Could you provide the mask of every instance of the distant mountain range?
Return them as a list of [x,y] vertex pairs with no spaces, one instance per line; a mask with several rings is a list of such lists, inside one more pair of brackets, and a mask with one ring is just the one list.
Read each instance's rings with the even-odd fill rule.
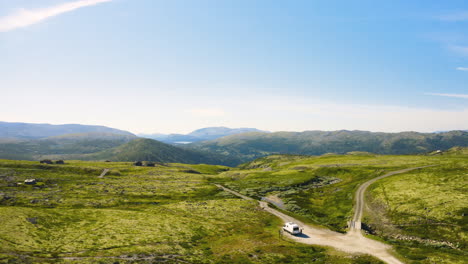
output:
[[261,132],[268,133],[265,131],[259,130],[255,128],[238,128],[216,127],[208,127],[206,128],[199,129],[187,134],[140,134],[137,136],[158,140],[166,143],[175,144],[184,144],[196,142],[212,140],[226,136],[244,133],[249,132]]
[[[105,160],[122,161],[145,161],[216,164],[234,166],[261,157],[273,154],[319,155],[327,153],[333,153],[342,154],[355,151],[368,152],[379,154],[408,154],[427,153],[437,150],[446,150],[456,146],[468,147],[468,131],[455,131],[435,133],[402,132],[398,133],[382,133],[363,131],[316,131],[294,132],[265,132],[252,128],[240,128],[234,129],[223,127],[213,127],[196,130],[186,135],[176,134],[153,136],[167,143],[151,139],[139,138],[130,132],[102,126],[33,124],[0,122],[0,159],[20,159],[29,160],[52,159]],[[181,141],[194,142],[189,144],[176,144]]]
[[20,123],[0,122],[0,138],[29,139],[36,139],[45,138],[67,134],[88,133],[110,133],[114,134],[131,136],[136,137],[135,135],[127,131],[101,126],[73,124],[58,125],[44,124]]
[[340,131],[316,131],[294,132],[282,132],[268,133],[252,132],[228,136],[209,141],[195,143],[187,146],[193,149],[214,153],[227,158],[240,160],[242,162],[246,162],[261,157],[273,154],[290,154],[313,155],[321,155],[327,153],[332,153],[343,154],[349,152],[358,151],[369,152],[379,154],[410,154],[425,153],[437,150],[446,150],[455,146],[468,147],[468,132],[462,131],[454,131],[438,133],[420,133],[414,132],[386,133],[363,131],[352,131],[342,130]]
[[192,163],[223,164],[233,165],[238,164],[239,160],[223,156],[218,156],[198,150],[184,149],[151,139],[140,138],[129,132],[117,129],[101,126],[73,125],[56,125],[0,122],[0,159],[40,160],[45,159],[105,160],[122,161],[146,161]]

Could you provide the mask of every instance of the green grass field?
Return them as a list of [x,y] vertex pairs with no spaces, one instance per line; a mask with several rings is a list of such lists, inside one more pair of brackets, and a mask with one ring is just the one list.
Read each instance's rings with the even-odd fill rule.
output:
[[461,150],[439,155],[394,156],[357,153],[350,155],[327,155],[316,157],[282,155],[270,156],[242,165],[240,169],[221,173],[230,180],[224,184],[247,195],[258,198],[271,195],[275,195],[282,199],[289,213],[309,223],[326,226],[337,231],[346,232],[347,222],[352,215],[354,193],[360,184],[379,175],[404,168],[432,165],[436,166],[386,178],[371,186],[367,198],[371,205],[363,224],[370,227],[372,231],[394,245],[401,257],[410,263],[466,263],[468,260],[466,252],[467,234],[467,203],[468,155]]
[[347,222],[352,212],[354,192],[361,183],[387,172],[407,167],[414,167],[442,161],[423,156],[389,156],[373,155],[357,153],[353,155],[326,155],[317,157],[280,155],[266,157],[244,165],[238,170],[233,170],[220,174],[232,179],[226,185],[243,193],[255,197],[262,197],[272,194],[276,194],[284,200],[287,209],[303,217],[309,222],[327,226],[337,231],[344,232],[347,227]]
[[[380,263],[369,256],[350,256],[327,249],[289,242],[278,237],[278,230],[282,223],[276,218],[258,208],[256,202],[239,199],[217,189],[211,182],[227,180],[224,174],[229,168],[222,166],[201,165],[167,164],[154,167],[135,167],[130,163],[68,162],[64,165],[41,165],[37,162],[1,160],[0,165],[0,251],[0,263],[154,263],[369,263]],[[38,180],[36,185],[19,184],[30,178]],[[110,172],[102,178],[97,178],[104,168],[111,168]]]
[[[370,202],[370,212],[367,217],[369,223],[375,233],[397,244],[397,250],[403,255],[416,262],[424,260],[429,263],[468,263],[467,251],[468,233],[467,209],[468,193],[468,159],[459,159],[453,158],[452,162],[384,179],[373,185],[368,196]],[[446,251],[453,254],[437,253]],[[401,239],[406,243],[400,243]],[[439,249],[434,252],[434,248]]]

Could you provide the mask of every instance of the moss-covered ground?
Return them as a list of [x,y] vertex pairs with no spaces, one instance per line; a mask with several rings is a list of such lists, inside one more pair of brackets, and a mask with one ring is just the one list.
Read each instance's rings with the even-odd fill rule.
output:
[[[63,165],[43,165],[36,162],[0,160],[0,262],[9,263],[207,263],[379,263],[375,259],[365,256],[348,256],[329,249],[290,242],[278,237],[278,231],[282,223],[275,217],[259,209],[256,202],[241,200],[217,189],[212,182],[225,182],[228,167],[204,165],[159,164],[155,167],[136,167],[129,163],[68,161]],[[36,179],[36,185],[24,185],[24,179]],[[104,168],[109,168],[110,172],[102,178],[98,177]]]
[[468,211],[468,159],[453,159],[452,162],[433,167],[423,169],[384,179],[372,185],[368,197],[370,209],[367,215],[367,221],[375,234],[385,238],[395,244],[397,251],[415,263],[468,263],[467,249],[468,243],[468,223],[467,219]]
[[352,217],[355,191],[360,184],[382,174],[400,169],[430,165],[434,166],[387,178],[377,182],[368,189],[367,196],[368,204],[364,221],[364,228],[378,239],[392,243],[403,260],[410,263],[468,263],[467,246],[468,180],[468,155],[464,152],[457,151],[457,153],[446,152],[441,155],[408,155],[394,156],[363,153],[354,153],[347,155],[325,155],[316,157],[287,155],[276,155],[267,157],[242,165],[239,169],[222,172],[226,179],[226,185],[247,195],[259,198],[274,194],[282,199],[288,212],[304,221],[328,227],[336,231],[345,232],[347,228],[347,221]]

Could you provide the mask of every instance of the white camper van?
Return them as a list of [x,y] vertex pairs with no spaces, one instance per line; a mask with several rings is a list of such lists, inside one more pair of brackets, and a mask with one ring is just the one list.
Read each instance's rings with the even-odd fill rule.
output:
[[288,222],[283,226],[283,230],[291,234],[295,235],[300,234],[302,233],[302,229],[300,229],[298,225],[292,222]]

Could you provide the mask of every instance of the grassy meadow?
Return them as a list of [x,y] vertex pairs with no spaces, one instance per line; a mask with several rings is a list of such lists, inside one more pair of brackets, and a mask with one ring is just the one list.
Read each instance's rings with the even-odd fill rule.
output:
[[[230,168],[222,166],[173,164],[159,164],[155,167],[135,167],[131,163],[67,161],[65,165],[42,165],[37,162],[1,160],[0,165],[0,259],[0,263],[380,263],[369,256],[348,256],[333,250],[294,243],[278,237],[278,230],[282,223],[275,217],[259,209],[256,202],[242,200],[216,188],[212,182],[226,182],[225,174]],[[32,178],[37,180],[37,185],[25,185],[23,180]],[[103,178],[98,177],[105,167],[111,171]]]
[[348,155],[326,155],[315,157],[291,155],[276,155],[263,158],[243,165],[239,168],[220,173],[228,179],[226,185],[247,195],[259,198],[274,195],[283,201],[285,211],[311,224],[326,226],[336,231],[345,232],[347,228],[347,222],[352,216],[354,193],[360,184],[379,175],[404,168],[432,165],[437,165],[403,174],[392,176],[377,182],[368,189],[367,196],[368,206],[365,210],[364,227],[377,239],[383,239],[394,245],[403,261],[410,263],[466,263],[468,259],[466,248],[467,241],[467,202],[468,156],[465,150],[458,149],[439,155],[403,155],[399,156],[379,155],[355,152]]
[[395,244],[398,252],[415,262],[424,261],[431,263],[468,263],[467,249],[468,243],[468,223],[467,219],[468,211],[467,205],[468,197],[468,161],[467,157],[463,159],[452,158],[451,162],[383,179],[372,185],[368,194],[370,209],[366,219],[375,234],[385,238]]

